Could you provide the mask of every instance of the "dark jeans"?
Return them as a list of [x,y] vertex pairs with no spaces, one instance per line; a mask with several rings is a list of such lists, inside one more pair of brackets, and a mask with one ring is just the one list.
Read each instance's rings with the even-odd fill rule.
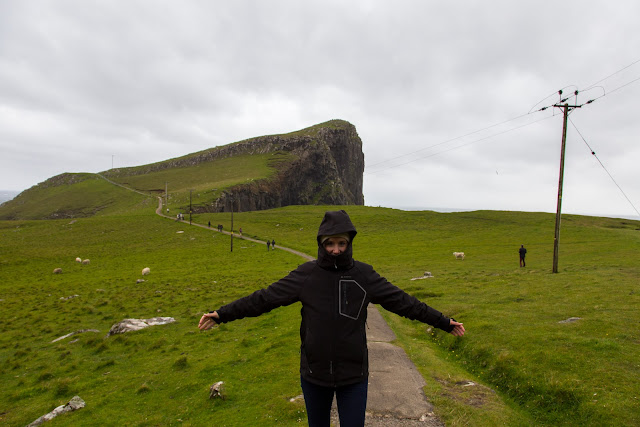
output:
[[334,394],[335,393],[338,409],[340,423],[341,427],[364,427],[368,385],[368,380],[362,382],[339,387],[325,387],[313,384],[301,378],[301,384],[304,395],[309,427],[330,427],[330,415]]

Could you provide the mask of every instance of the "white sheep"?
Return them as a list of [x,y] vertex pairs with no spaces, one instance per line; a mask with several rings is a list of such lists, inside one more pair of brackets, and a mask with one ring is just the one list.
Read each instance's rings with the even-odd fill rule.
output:
[[78,256],[75,260],[76,262],[81,263],[82,261],[83,260],[79,257]]
[[457,259],[459,259],[464,260],[465,256],[464,252],[453,252],[454,257]]
[[55,268],[53,271],[54,274],[60,274],[62,273],[62,269],[60,268]]
[[82,261],[83,266],[84,265],[86,265],[90,264],[90,260],[88,259],[86,259]]
[[150,268],[148,267],[146,267],[142,269],[142,274],[143,276],[146,275],[150,274]]

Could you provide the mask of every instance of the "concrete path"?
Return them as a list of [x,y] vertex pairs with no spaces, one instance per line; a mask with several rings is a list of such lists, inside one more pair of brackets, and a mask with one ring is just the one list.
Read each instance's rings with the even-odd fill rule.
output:
[[[397,338],[383,318],[375,305],[370,304],[368,308],[367,335],[368,340],[370,370],[366,422],[366,426],[379,427],[433,427],[445,426],[433,413],[433,407],[427,400],[422,390],[426,383],[403,349],[390,343]],[[308,260],[312,260],[316,257],[278,245],[277,249],[287,251]],[[262,241],[234,233],[234,237],[265,245],[267,241]],[[332,411],[332,425],[340,426],[334,400],[334,407]],[[171,219],[175,218],[162,214],[162,199],[159,197],[159,205],[156,211],[158,215]],[[217,229],[211,228],[201,224],[192,223],[191,225],[198,226],[218,233]],[[223,234],[231,235],[231,232],[222,231]],[[180,222],[189,224],[188,220]]]
[[[390,343],[397,338],[384,320],[375,305],[371,304],[368,308],[367,334],[369,353],[370,371],[366,426],[444,426],[433,414],[433,407],[427,400],[422,390],[426,383],[403,349]],[[336,412],[335,416],[335,424],[339,425]]]

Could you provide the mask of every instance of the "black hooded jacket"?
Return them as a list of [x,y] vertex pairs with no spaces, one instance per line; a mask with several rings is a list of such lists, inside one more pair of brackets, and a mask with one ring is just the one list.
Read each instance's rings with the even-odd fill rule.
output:
[[[224,306],[217,310],[221,322],[228,322],[245,317],[254,317],[280,306],[285,306],[300,301],[302,305],[300,334],[301,338],[301,376],[310,382],[324,386],[340,386],[363,381],[368,377],[368,356],[366,334],[367,307],[369,303],[379,304],[384,308],[399,315],[426,323],[449,332],[453,329],[448,318],[390,283],[373,270],[370,265],[352,260],[352,243],[357,233],[346,211],[327,211],[318,231],[318,260],[304,263],[285,277],[266,288]],[[330,256],[320,243],[321,236],[334,235],[348,232],[351,238],[346,251],[337,256]]]

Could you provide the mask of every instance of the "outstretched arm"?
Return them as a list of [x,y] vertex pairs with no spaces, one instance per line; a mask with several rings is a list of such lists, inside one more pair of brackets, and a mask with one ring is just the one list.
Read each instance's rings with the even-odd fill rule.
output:
[[465,329],[462,323],[457,322],[452,319],[450,319],[450,325],[453,325],[454,327],[452,331],[450,333],[455,336],[463,336],[465,332]]
[[218,323],[212,319],[219,319],[218,313],[215,311],[211,313],[205,313],[201,318],[199,322],[198,328],[201,330],[207,330],[211,328]]

